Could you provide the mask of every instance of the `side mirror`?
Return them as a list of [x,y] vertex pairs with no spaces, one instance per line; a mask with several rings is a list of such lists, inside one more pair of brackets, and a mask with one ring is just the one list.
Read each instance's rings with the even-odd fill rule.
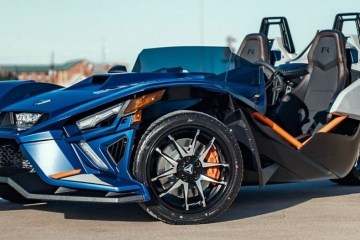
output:
[[108,70],[108,73],[122,73],[127,72],[127,70],[126,66],[122,65],[116,65],[112,67]]

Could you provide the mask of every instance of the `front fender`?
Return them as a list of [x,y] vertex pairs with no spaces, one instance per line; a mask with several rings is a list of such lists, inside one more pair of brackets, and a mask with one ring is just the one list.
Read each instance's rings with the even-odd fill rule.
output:
[[42,83],[36,82],[32,80],[28,81],[13,80],[11,81],[0,81],[0,87],[1,91],[0,92],[0,109],[10,105],[20,100],[46,92],[58,89],[63,87],[57,85],[46,83]]

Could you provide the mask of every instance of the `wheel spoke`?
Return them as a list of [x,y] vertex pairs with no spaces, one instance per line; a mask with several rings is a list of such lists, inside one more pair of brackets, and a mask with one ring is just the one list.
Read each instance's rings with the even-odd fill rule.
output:
[[173,159],[165,154],[158,148],[156,148],[156,151],[167,161],[175,168],[177,167],[178,163],[177,164],[176,160]]
[[168,137],[170,140],[174,145],[181,156],[182,158],[186,157],[191,156],[190,154],[185,151],[183,147],[179,145],[177,141],[170,135],[168,135]]
[[170,193],[172,191],[178,188],[182,185],[183,185],[184,182],[183,181],[179,179],[180,180],[176,180],[178,181],[176,182],[165,192],[159,195],[160,199],[161,198],[166,195]]
[[201,175],[199,179],[201,181],[205,181],[214,183],[224,185],[226,185],[226,182],[221,181],[217,181],[217,180],[211,178],[204,175]]
[[209,144],[199,155],[199,160],[203,165],[204,163],[204,161],[210,150],[212,148],[215,141],[215,137],[213,137]]
[[[214,137],[209,141],[207,145],[204,143],[200,143],[203,147],[199,154],[195,156],[196,147],[198,143],[198,138],[201,132],[198,128],[192,140],[188,138],[191,142],[190,145],[185,146],[181,146],[175,139],[172,135],[168,135],[167,137],[175,148],[173,151],[180,155],[180,160],[176,160],[160,150],[158,147],[156,150],[172,167],[166,171],[156,176],[151,179],[152,182],[156,181],[162,178],[171,176],[178,173],[178,167],[179,161],[181,162],[183,158],[193,156],[197,158],[195,161],[199,161],[201,163],[201,167],[205,169],[206,168],[217,167],[229,168],[229,164],[225,163],[211,162],[206,162],[206,158],[209,154],[214,145],[216,138]],[[226,185],[227,183],[201,174],[199,178],[191,183],[195,185],[192,189],[195,191],[197,189],[200,201],[196,203],[189,203],[189,199],[190,183],[186,182],[181,179],[177,179],[171,186],[162,192],[159,196],[161,198],[169,194],[176,194],[176,192],[181,195],[181,190],[183,190],[183,195],[178,196],[179,198],[184,197],[184,207],[186,211],[189,211],[190,207],[194,205],[205,207],[207,206],[206,202],[206,198],[204,194],[204,190],[202,184],[203,181],[213,183],[220,185]]]
[[218,167],[218,166],[227,167],[228,169],[229,165],[230,164],[220,163],[212,163],[204,162],[202,165],[203,168]]
[[174,174],[177,173],[177,168],[173,167],[173,168],[167,171],[166,171],[163,173],[151,179],[152,183],[153,182],[159,179],[160,178],[166,177]]
[[189,154],[193,156],[194,154],[195,156],[195,148],[198,136],[199,136],[200,132],[200,130],[198,129],[194,138],[190,146],[190,148],[188,152]]
[[184,194],[185,206],[185,210],[189,211],[187,210],[189,210],[188,199],[189,184],[187,182],[183,182]]
[[203,207],[206,207],[205,196],[204,198],[203,189],[201,183],[201,178],[199,178],[199,179],[195,181],[196,186],[200,195],[202,199],[202,201],[201,202]]
[[188,199],[189,185],[188,183],[183,181],[179,179],[179,180],[172,185],[167,191],[159,195],[160,198],[168,194],[172,191],[182,186],[183,186],[184,196],[185,206],[185,210],[187,210],[188,212],[189,208]]

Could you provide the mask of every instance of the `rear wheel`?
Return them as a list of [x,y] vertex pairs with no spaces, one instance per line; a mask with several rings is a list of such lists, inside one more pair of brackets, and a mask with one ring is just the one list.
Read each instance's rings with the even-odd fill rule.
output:
[[164,116],[151,124],[147,131],[140,140],[136,154],[133,171],[136,178],[145,183],[148,187],[151,197],[151,201],[140,204],[152,216],[162,221],[173,224],[194,224],[208,222],[221,214],[228,208],[235,198],[240,188],[242,176],[242,158],[240,150],[233,136],[227,127],[214,118],[202,113],[187,111],[178,111]]

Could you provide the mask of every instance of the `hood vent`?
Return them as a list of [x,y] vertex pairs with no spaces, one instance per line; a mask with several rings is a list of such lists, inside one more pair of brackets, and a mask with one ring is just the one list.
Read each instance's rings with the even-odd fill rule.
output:
[[104,84],[109,78],[109,76],[105,75],[96,75],[92,77],[92,83],[95,84]]

